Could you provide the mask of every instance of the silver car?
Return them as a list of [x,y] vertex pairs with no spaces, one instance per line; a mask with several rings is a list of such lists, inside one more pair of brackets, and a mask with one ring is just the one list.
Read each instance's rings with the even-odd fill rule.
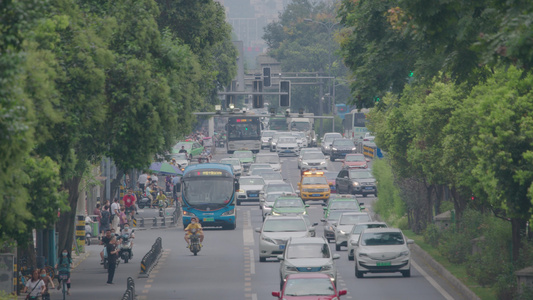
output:
[[271,168],[270,164],[260,163],[252,163],[249,168],[248,170],[248,174],[249,174],[255,169],[271,169]]
[[260,193],[260,199],[265,199],[266,195],[271,192],[280,192],[291,193],[295,193],[295,191],[291,184],[283,181],[278,181],[280,182],[271,182],[267,184],[264,185],[263,189]]
[[321,144],[321,149],[324,155],[330,154],[331,147],[331,143],[336,139],[342,138],[342,135],[339,133],[334,132],[332,133],[325,133],[322,139]]
[[265,198],[260,200],[260,209],[261,207],[263,221],[271,214],[272,208],[277,198],[282,196],[286,193],[284,192],[270,192]]
[[339,251],[341,250],[341,246],[347,246],[348,239],[354,225],[359,223],[372,221],[372,220],[369,214],[364,212],[352,212],[348,213],[343,213],[340,217],[336,227],[335,228],[335,238],[336,250]]
[[242,174],[243,168],[239,159],[237,158],[224,158],[220,160],[220,163],[224,164],[228,164],[232,166],[235,176],[241,176]]
[[354,243],[355,251],[354,255],[355,263],[355,274],[357,278],[362,278],[365,273],[379,273],[400,272],[405,277],[410,277],[411,273],[410,266],[411,261],[410,256],[410,251],[407,245],[415,242],[406,238],[400,229],[392,228],[374,228],[372,229],[364,229],[360,235],[358,242]]
[[276,151],[279,156],[298,156],[300,151],[296,138],[292,136],[289,137],[283,136],[279,138],[277,142]]
[[237,193],[237,205],[241,205],[241,202],[248,201],[259,201],[260,196],[260,192],[263,188],[265,184],[263,178],[259,176],[243,176],[239,178],[239,183],[240,187]]
[[264,178],[265,184],[267,184],[271,182],[276,182],[283,181],[283,178],[280,172],[270,171],[265,171],[263,172],[260,173],[262,174],[258,175]]
[[348,259],[351,261],[355,260],[354,259],[354,248],[353,244],[358,242],[359,238],[360,235],[363,230],[369,228],[387,228],[388,226],[383,222],[366,222],[364,223],[359,223],[353,226],[353,228],[348,239]]
[[317,152],[306,152],[298,162],[298,168],[302,170],[302,171],[314,169],[319,170],[326,170],[327,168],[326,158],[323,153]]
[[269,130],[263,130],[261,134],[261,149],[270,147],[270,140],[274,135],[276,132],[277,131]]
[[288,242],[284,254],[277,256],[280,261],[280,287],[283,287],[284,281],[289,274],[304,272],[318,272],[326,274],[336,283],[337,275],[337,269],[334,260],[340,258],[340,254],[332,254],[327,241],[322,237],[315,237],[299,238],[293,237]]
[[276,132],[272,138],[270,140],[270,152],[276,152],[277,147],[278,139],[283,136],[291,136],[293,135],[289,132]]
[[258,153],[255,159],[255,163],[270,164],[270,167],[275,171],[281,171],[281,163],[278,155],[274,153]]
[[287,241],[292,237],[309,237],[309,232],[306,223],[302,216],[296,215],[289,216],[267,216],[261,228],[256,228],[255,231],[260,233],[259,244],[259,258],[260,262],[265,262],[267,258],[275,258],[284,253]]
[[305,153],[312,152],[321,152],[321,149],[319,148],[302,148],[304,149],[300,149],[300,153],[298,157],[298,165],[300,165],[301,161],[302,158]]
[[296,137],[299,147],[302,148],[308,147],[308,141],[305,132],[294,131],[293,130],[292,135]]

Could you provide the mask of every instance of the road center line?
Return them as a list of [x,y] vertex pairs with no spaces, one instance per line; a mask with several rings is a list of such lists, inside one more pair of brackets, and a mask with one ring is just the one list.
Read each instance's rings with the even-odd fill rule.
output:
[[443,289],[435,280],[420,267],[417,263],[412,260],[411,259],[411,263],[420,274],[425,277],[426,280],[447,300],[454,300],[454,298]]
[[244,217],[243,224],[243,240],[244,246],[254,246],[254,239],[253,230],[251,224],[251,218],[250,211],[245,211],[244,214],[243,219]]
[[255,274],[255,264],[254,253],[253,249],[251,249],[249,250],[250,254],[250,274]]

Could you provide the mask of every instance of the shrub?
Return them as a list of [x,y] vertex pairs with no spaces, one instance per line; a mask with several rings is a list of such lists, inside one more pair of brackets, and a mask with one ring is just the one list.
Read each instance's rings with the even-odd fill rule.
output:
[[433,247],[437,248],[441,234],[440,229],[434,224],[429,224],[426,228],[423,235],[424,237],[424,241],[429,244]]
[[470,238],[468,234],[455,230],[455,225],[452,225],[447,229],[442,232],[442,237],[439,242],[439,252],[445,257],[452,263],[459,264],[466,262],[471,250]]

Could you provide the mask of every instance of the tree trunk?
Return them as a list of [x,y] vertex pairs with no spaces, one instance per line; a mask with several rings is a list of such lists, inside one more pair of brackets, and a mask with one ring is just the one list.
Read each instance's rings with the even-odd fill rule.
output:
[[434,214],[437,215],[441,213],[440,208],[441,204],[443,200],[444,190],[444,186],[442,185],[437,185],[435,189],[435,193],[436,195],[434,203]]
[[121,184],[122,179],[125,173],[123,170],[117,168],[117,174],[116,178],[112,180],[110,185],[111,187],[111,198],[114,199],[118,197],[119,197],[119,188]]
[[70,211],[66,212],[61,212],[59,220],[57,225],[59,234],[58,247],[59,251],[65,249],[72,250],[75,227],[76,216],[78,197],[79,199],[79,187],[81,180],[81,176],[75,176],[65,182],[64,186],[67,191],[68,189],[68,202],[70,207]]
[[526,221],[522,219],[515,218],[511,218],[512,232],[512,258],[515,263],[519,258],[520,250],[522,246],[521,239],[525,229],[526,225]]

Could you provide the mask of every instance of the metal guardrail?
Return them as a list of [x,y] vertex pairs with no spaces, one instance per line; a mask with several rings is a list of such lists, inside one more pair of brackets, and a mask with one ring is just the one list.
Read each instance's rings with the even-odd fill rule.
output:
[[171,213],[173,214],[169,216],[165,215],[164,217],[156,217],[148,218],[140,217],[138,220],[138,228],[141,229],[147,229],[146,225],[150,222],[152,222],[152,224],[151,228],[155,229],[156,228],[166,228],[168,223],[172,226],[176,226],[178,222],[178,220],[181,215],[181,211],[180,207],[178,207]]
[[134,278],[128,277],[127,280],[127,288],[121,299],[122,300],[135,300],[136,298],[135,287],[135,283],[133,279]]
[[140,277],[144,277],[148,275],[157,262],[161,254],[162,250],[162,241],[161,237],[158,237],[155,242],[152,246],[151,250],[145,255],[141,261],[141,268]]

